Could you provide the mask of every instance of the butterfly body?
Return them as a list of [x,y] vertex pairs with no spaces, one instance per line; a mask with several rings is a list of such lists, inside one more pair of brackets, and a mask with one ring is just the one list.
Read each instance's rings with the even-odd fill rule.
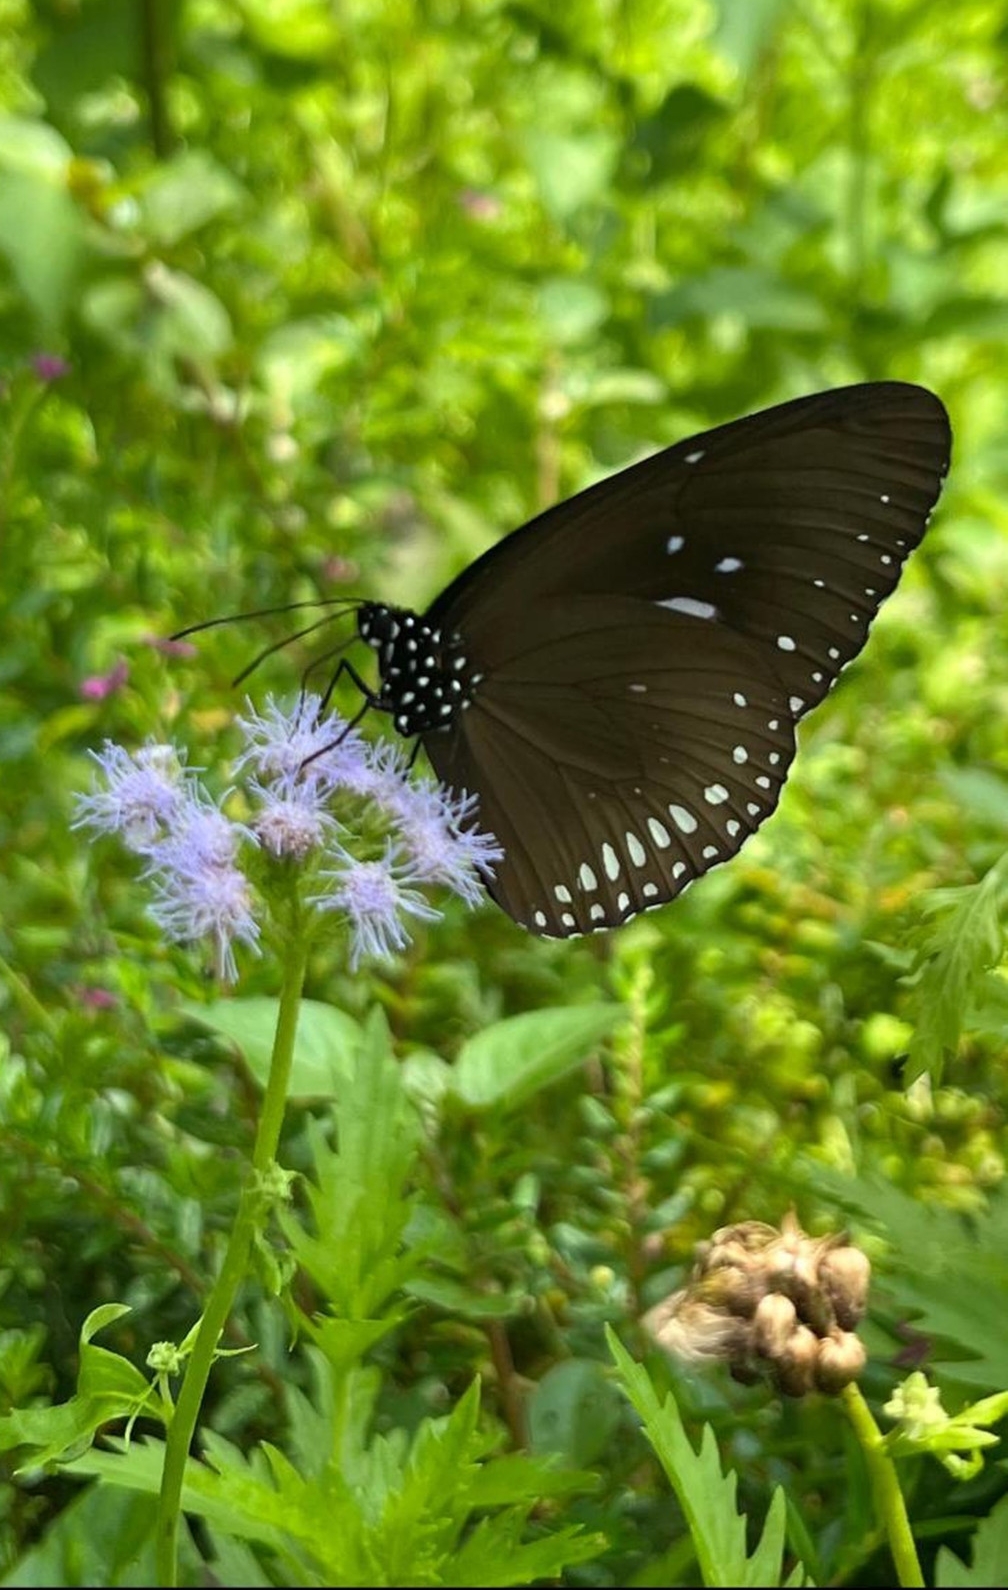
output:
[[479,796],[479,822],[505,849],[490,890],[500,905],[532,932],[561,937],[614,925],[678,895],[693,879],[733,855],[775,807],[795,750],[795,725],[824,695],[863,645],[878,607],[895,586],[903,561],[922,536],[948,464],[950,435],[946,413],[934,394],[902,383],[873,383],[799,399],[681,442],[561,503],[506,537],[449,585],[424,615],[367,603],[358,614],[359,635],[376,651],[381,682],[377,700],[401,735],[418,736],[441,782]]

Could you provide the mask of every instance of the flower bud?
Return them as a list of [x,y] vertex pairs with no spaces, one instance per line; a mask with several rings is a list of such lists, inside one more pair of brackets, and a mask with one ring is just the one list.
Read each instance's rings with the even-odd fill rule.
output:
[[778,1293],[769,1293],[762,1298],[755,1312],[753,1334],[755,1349],[762,1357],[776,1361],[781,1357],[798,1324],[796,1309],[790,1299]]
[[830,1301],[838,1323],[844,1330],[852,1330],[865,1314],[871,1271],[870,1262],[860,1250],[852,1246],[840,1246],[825,1254],[819,1265],[820,1285]]
[[819,1344],[818,1338],[808,1327],[799,1324],[792,1333],[775,1365],[775,1379],[781,1393],[787,1396],[798,1397],[807,1395],[814,1387]]
[[815,1383],[819,1390],[829,1395],[836,1395],[859,1376],[865,1366],[866,1358],[865,1350],[859,1338],[850,1331],[837,1330],[819,1342],[815,1372]]

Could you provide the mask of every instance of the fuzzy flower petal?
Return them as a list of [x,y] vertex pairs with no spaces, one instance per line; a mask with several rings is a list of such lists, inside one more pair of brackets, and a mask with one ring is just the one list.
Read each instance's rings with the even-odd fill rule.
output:
[[253,780],[252,788],[258,800],[259,809],[252,823],[252,831],[265,851],[275,857],[302,860],[312,851],[319,848],[338,826],[333,818],[324,809],[325,792],[313,784],[289,780],[278,782],[275,787],[266,787]]
[[356,781],[366,768],[366,746],[361,737],[336,715],[320,718],[321,698],[314,694],[301,696],[292,709],[286,709],[270,696],[260,714],[249,701],[247,715],[237,719],[248,744],[236,762],[237,769],[249,767],[263,783],[275,784],[298,780],[331,790],[341,787],[356,788]]
[[441,915],[411,884],[416,881],[416,872],[389,845],[382,860],[360,862],[341,849],[339,867],[320,874],[331,881],[331,888],[324,894],[313,897],[313,902],[323,909],[345,913],[351,929],[351,968],[356,969],[364,957],[388,958],[394,951],[405,947],[409,938],[404,919],[435,920]]
[[170,830],[189,798],[181,754],[172,746],[149,742],[133,754],[107,740],[101,752],[91,753],[98,766],[100,776],[92,793],[77,797],[74,827],[86,826],[98,833],[115,834],[134,852],[144,853]]
[[218,977],[230,982],[238,980],[233,944],[241,942],[257,950],[260,930],[253,913],[252,895],[247,879],[236,866],[224,864],[207,867],[199,871],[186,871],[166,864],[152,873],[153,901],[150,912],[167,936],[178,943],[209,939],[214,947],[215,969]]
[[435,784],[404,784],[396,824],[400,841],[420,880],[447,885],[472,907],[482,902],[483,890],[480,876],[492,875],[493,863],[502,859],[503,851],[492,835],[480,832],[475,826],[477,801],[464,793],[458,798]]

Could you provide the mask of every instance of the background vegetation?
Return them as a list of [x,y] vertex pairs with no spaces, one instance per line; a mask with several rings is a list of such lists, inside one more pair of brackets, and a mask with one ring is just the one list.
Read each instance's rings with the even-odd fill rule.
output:
[[[891,1584],[862,1462],[834,1402],[794,1402],[664,1362],[634,1322],[683,1278],[698,1240],[737,1218],[777,1219],[792,1204],[811,1231],[851,1225],[876,1262],[865,1393],[881,1404],[910,1366],[926,1366],[951,1408],[1008,1383],[1008,1290],[1001,858],[1008,826],[1008,295],[1008,15],[989,0],[384,0],[0,0],[0,944],[6,1036],[0,1069],[0,1411],[72,1395],[82,1321],[98,1303],[129,1303],[102,1338],[142,1365],[151,1342],[185,1336],[219,1254],[254,1125],[258,1086],[243,1053],[182,1013],[214,996],[197,956],[163,946],[122,853],[70,831],[72,796],[90,783],[89,746],[171,736],[226,784],[236,671],[281,630],[270,622],[218,632],[181,656],[162,637],[202,617],[352,590],[421,607],[480,549],[561,495],[688,432],[799,393],[866,377],[923,380],[946,400],[955,431],[954,467],[930,531],[859,661],[809,724],[780,811],[738,858],[668,909],[615,934],[562,945],[532,941],[490,905],[472,917],[455,904],[395,963],[351,976],[334,952],[313,959],[307,993],[358,1021],[381,1009],[425,1131],[408,1176],[431,1250],[412,1302],[378,1349],[377,1429],[408,1434],[484,1380],[481,1430],[595,1473],[594,1490],[544,1502],[536,1527],[585,1524],[596,1554],[565,1569],[572,1584],[697,1583],[682,1517],[607,1371],[606,1321],[675,1393],[690,1430],[708,1420],[754,1520],[785,1485],[789,1550],[820,1583]],[[3,1583],[133,1583],[150,1516],[129,1497],[37,1468],[0,1492]],[[206,1419],[235,1447],[289,1442],[315,1370],[265,1280],[248,1283],[228,1345],[260,1344],[216,1369]],[[611,1039],[586,1030],[576,1066],[543,1090],[502,1062],[486,1095],[446,1087],[444,1063],[499,1017],[604,1002],[623,1007]],[[922,1458],[903,1475],[929,1582],[960,1583],[953,1560],[1008,1488],[996,1457],[967,1481]],[[325,1101],[304,1086],[289,1110],[281,1160],[305,1171]],[[255,695],[294,688],[302,659],[282,653],[254,677]],[[246,959],[241,994],[275,995],[275,967]],[[332,1291],[308,1266],[292,1282],[301,1308]],[[260,1551],[260,1582],[287,1582],[282,1559]],[[217,1559],[219,1582],[240,1583],[255,1563]]]

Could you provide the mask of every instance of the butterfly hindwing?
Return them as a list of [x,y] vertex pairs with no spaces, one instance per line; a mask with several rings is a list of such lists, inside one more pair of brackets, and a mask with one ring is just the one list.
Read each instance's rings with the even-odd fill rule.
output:
[[489,677],[457,730],[424,739],[434,769],[445,782],[480,792],[480,825],[493,832],[505,851],[490,890],[510,915],[534,932],[560,936],[611,926],[676,896],[689,882],[733,854],[775,807],[794,749],[793,726],[780,683],[764,670],[752,644],[724,629],[713,645],[704,621],[632,599],[583,598],[543,604],[523,615],[524,647]]

